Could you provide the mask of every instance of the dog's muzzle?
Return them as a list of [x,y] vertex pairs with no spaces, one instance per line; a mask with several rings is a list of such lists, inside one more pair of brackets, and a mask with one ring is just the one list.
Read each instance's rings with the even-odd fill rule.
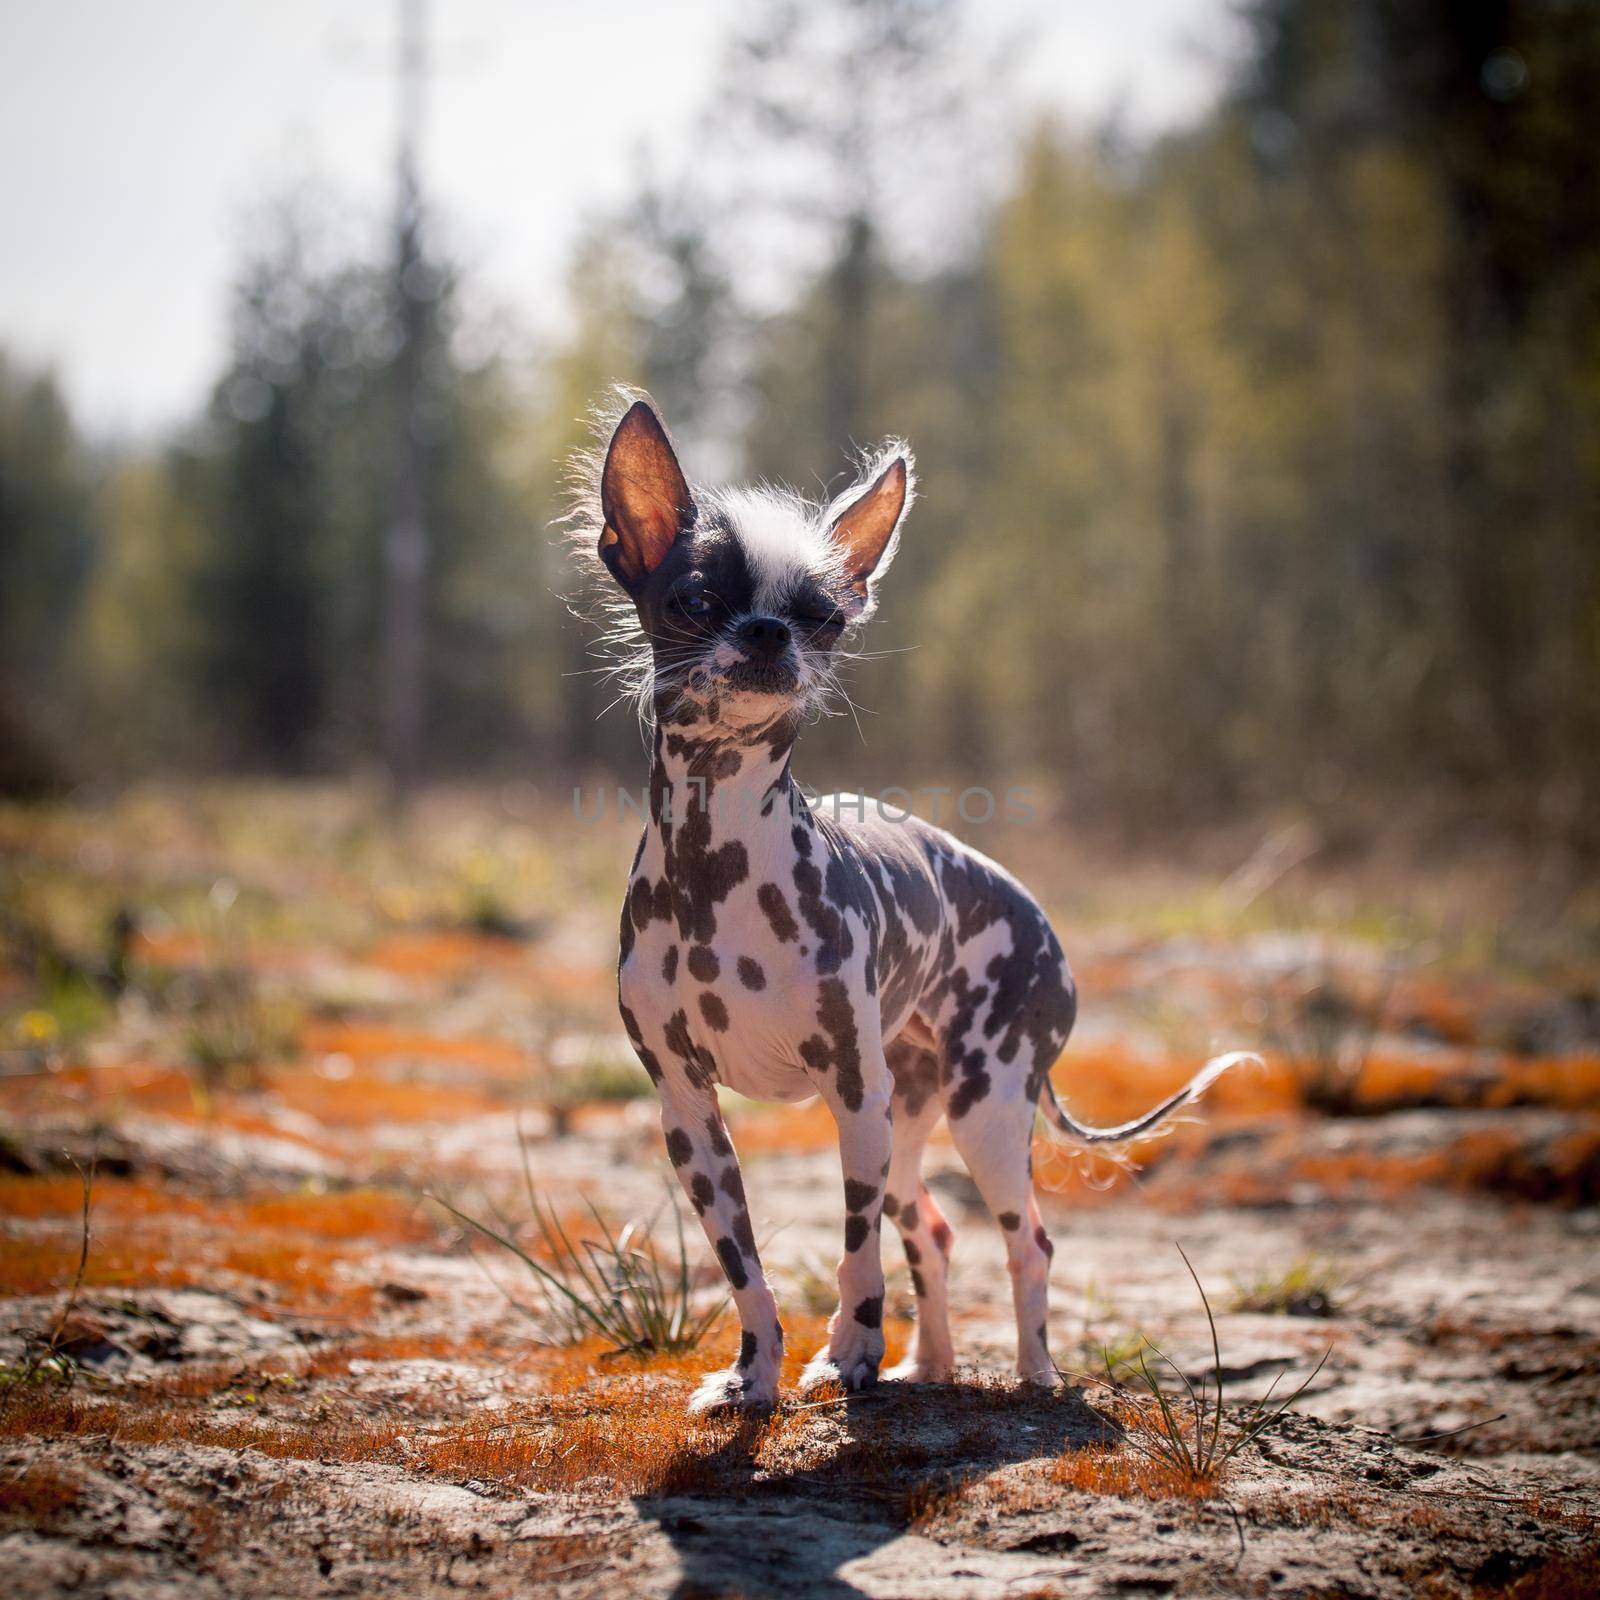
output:
[[733,636],[744,658],[727,669],[727,681],[736,688],[765,693],[790,693],[799,686],[799,669],[794,657],[792,631],[782,619],[765,616],[753,616],[741,621]]

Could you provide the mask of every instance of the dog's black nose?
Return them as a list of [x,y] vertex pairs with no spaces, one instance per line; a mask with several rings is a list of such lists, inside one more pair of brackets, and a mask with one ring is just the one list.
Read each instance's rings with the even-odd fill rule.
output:
[[791,641],[791,631],[785,623],[773,617],[756,616],[747,619],[738,627],[737,636],[740,642],[753,657],[777,658]]

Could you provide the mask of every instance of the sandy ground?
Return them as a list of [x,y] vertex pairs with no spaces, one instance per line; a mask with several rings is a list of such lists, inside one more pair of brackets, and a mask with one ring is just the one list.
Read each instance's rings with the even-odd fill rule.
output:
[[[1193,1382],[1214,1372],[1205,1320],[1174,1245],[1181,1243],[1220,1304],[1232,1280],[1315,1253],[1339,1267],[1328,1316],[1220,1312],[1218,1320],[1232,1418],[1274,1381],[1294,1387],[1328,1356],[1290,1415],[1240,1455],[1215,1498],[1195,1502],[1096,1492],[1062,1481],[1062,1463],[1111,1439],[1092,1386],[1047,1398],[1009,1385],[1008,1289],[997,1233],[948,1152],[931,1178],[957,1229],[952,1301],[966,1371],[960,1384],[870,1394],[810,1408],[791,1398],[764,1440],[733,1424],[711,1427],[683,1444],[694,1492],[622,1492],[605,1474],[563,1492],[532,1492],[483,1473],[407,1465],[404,1447],[375,1461],[278,1457],[258,1449],[116,1437],[115,1429],[9,1440],[0,1453],[0,1481],[71,1484],[59,1507],[6,1522],[0,1569],[17,1595],[527,1594],[984,1596],[1155,1593],[1396,1595],[1593,1593],[1600,1478],[1600,1215],[1423,1191],[1398,1204],[1358,1200],[1169,1212],[1135,1200],[1047,1211],[1057,1241],[1051,1343],[1064,1367],[1094,1366],[1097,1346],[1142,1328]],[[210,1373],[205,1417],[258,1430],[340,1428],[371,1417],[398,1418],[420,1438],[502,1413],[508,1432],[558,1432],[566,1423],[539,1370],[492,1356],[368,1356],[276,1388],[267,1373],[301,1371],[354,1335],[513,1351],[530,1336],[451,1237],[440,1248],[392,1250],[368,1267],[391,1286],[361,1330],[285,1319],[240,1293],[201,1288],[85,1296],[78,1321],[93,1333],[70,1404],[154,1394],[182,1372]],[[796,1303],[800,1265],[825,1257],[838,1224],[833,1158],[822,1152],[752,1159],[749,1190],[772,1270]],[[651,1198],[650,1131],[625,1118],[605,1133],[533,1145],[539,1179],[551,1186],[603,1171],[614,1207]],[[599,1383],[657,1383],[663,1408],[676,1409],[693,1375],[598,1378]],[[53,1306],[46,1298],[7,1306],[12,1326],[38,1326]]]
[[[1287,977],[1303,1038],[1338,1004],[1373,1009],[1357,1105],[1313,1106],[1291,1067],[1220,1088],[1200,1123],[1141,1153],[1143,1174],[1100,1194],[1070,1162],[1041,1161],[1054,1255],[1050,1346],[1069,1380],[1054,1396],[1011,1384],[1010,1294],[998,1234],[947,1142],[931,1148],[929,1181],[957,1232],[951,1282],[960,1382],[800,1403],[792,1377],[821,1339],[842,1221],[837,1159],[815,1114],[730,1107],[755,1224],[791,1332],[786,1400],[770,1419],[686,1422],[681,1401],[737,1344],[726,1321],[690,1356],[642,1359],[540,1344],[521,1269],[419,1195],[446,1192],[476,1216],[523,1207],[519,1124],[537,1187],[570,1216],[586,1196],[619,1221],[660,1207],[667,1173],[649,1100],[599,1103],[618,1048],[609,977],[611,853],[600,866],[554,860],[531,825],[498,823],[488,876],[525,876],[533,912],[512,932],[465,931],[417,863],[392,861],[339,811],[318,844],[312,815],[251,858],[237,839],[191,835],[158,807],[121,821],[116,867],[83,868],[86,824],[61,816],[23,839],[43,889],[167,897],[134,948],[136,978],[79,1038],[54,1042],[20,957],[0,977],[0,1026],[44,1039],[5,1053],[0,1104],[0,1590],[10,1596],[538,1595],[984,1597],[1104,1595],[1566,1597],[1600,1593],[1600,1076],[1592,973],[1430,969],[1395,984],[1373,946],[1258,928],[1221,937],[1110,928],[1073,942],[1086,998],[1083,1028],[1058,1076],[1076,1111],[1104,1119],[1133,1113],[1210,1048],[1282,1034]],[[1159,1346],[1169,1387],[1218,1381],[1209,1330],[1181,1245],[1215,1308],[1229,1432],[1274,1384],[1295,1406],[1198,1494],[1147,1471],[1112,1423],[1126,1403],[1096,1381],[1107,1353]],[[79,1241],[74,1168],[97,1153],[89,1272],[65,1320]],[[196,1044],[243,1033],[252,1049],[284,1005],[293,1012],[271,1061],[240,1052],[202,1071]],[[897,1241],[889,1238],[891,1359],[909,1338],[909,1285]],[[217,931],[219,865],[257,916],[248,940]],[[446,817],[413,853],[455,846]],[[1286,1292],[1309,1260],[1312,1295]],[[49,1334],[62,1362],[37,1365]]]

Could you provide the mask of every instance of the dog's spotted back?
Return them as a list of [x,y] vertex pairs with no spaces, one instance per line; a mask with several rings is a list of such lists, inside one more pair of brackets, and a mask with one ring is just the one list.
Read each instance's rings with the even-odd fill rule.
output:
[[859,484],[826,507],[781,490],[692,490],[650,401],[631,396],[601,452],[579,464],[575,535],[620,588],[630,618],[622,629],[653,725],[649,820],[633,864],[622,916],[618,1003],[631,1043],[660,1092],[668,1154],[729,1280],[743,1329],[738,1363],[701,1384],[694,1407],[767,1405],[775,1398],[783,1338],[716,1088],[785,1102],[821,1095],[838,1122],[845,1212],[839,1310],[801,1385],[875,1383],[883,1353],[880,1224],[886,1214],[900,1231],[918,1304],[914,1350],[887,1378],[934,1382],[954,1371],[944,1284],[953,1234],[920,1179],[923,1147],[941,1116],[1004,1234],[1013,1278],[1021,1376],[1053,1384],[1045,1304],[1050,1246],[1032,1193],[1031,1142],[1038,1110],[1073,1139],[1123,1139],[1148,1130],[1232,1063],[1225,1057],[1137,1123],[1111,1130],[1084,1129],[1059,1109],[1048,1078],[1075,1019],[1076,995],[1063,953],[1040,907],[1009,873],[946,833],[917,820],[892,821],[857,796],[804,803],[789,771],[794,738],[806,717],[828,706],[843,639],[868,616],[914,493],[910,452],[892,443],[867,463]]

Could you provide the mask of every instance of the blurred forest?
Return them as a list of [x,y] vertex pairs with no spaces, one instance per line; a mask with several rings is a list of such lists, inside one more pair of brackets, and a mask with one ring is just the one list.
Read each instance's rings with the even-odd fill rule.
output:
[[953,773],[1055,780],[1069,808],[1144,828],[1271,807],[1429,807],[1592,850],[1600,828],[1600,7],[1538,0],[1251,0],[1238,11],[1245,44],[1222,97],[1202,121],[1150,143],[1047,124],[1029,129],[966,223],[939,174],[983,142],[1006,68],[974,58],[954,0],[774,1],[745,10],[694,170],[646,173],[620,212],[590,219],[574,255],[563,334],[537,337],[489,305],[430,218],[400,272],[380,232],[353,246],[335,199],[301,191],[263,204],[238,248],[230,359],[202,415],[161,447],[95,446],[77,428],[50,376],[0,358],[0,791],[23,794],[168,770],[345,773],[382,763],[385,533],[392,511],[398,364],[416,361],[411,417],[427,525],[426,774],[636,772],[638,732],[600,677],[550,522],[562,509],[561,462],[608,383],[646,385],[680,435],[691,473],[772,475],[816,491],[847,469],[849,446],[903,433],[917,449],[923,492],[855,684],[863,715],[811,738],[807,777],[914,784]]

